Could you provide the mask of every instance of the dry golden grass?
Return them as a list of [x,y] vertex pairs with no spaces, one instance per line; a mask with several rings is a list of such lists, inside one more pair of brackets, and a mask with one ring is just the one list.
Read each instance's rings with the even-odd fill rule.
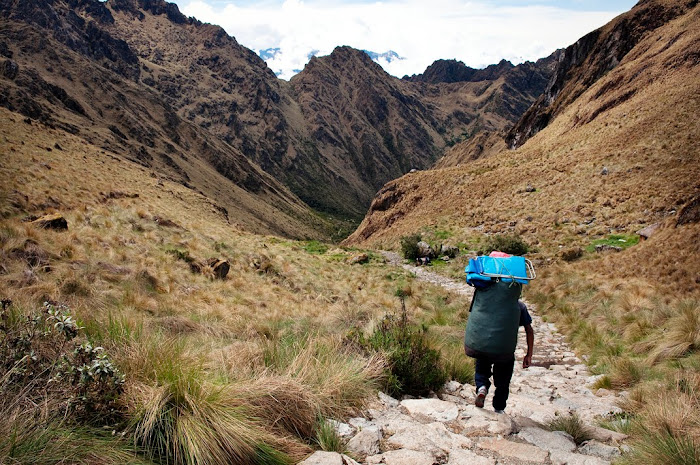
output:
[[[227,223],[203,196],[177,185],[150,177],[145,170],[53,129],[26,125],[18,116],[0,109],[6,117],[0,125],[0,144],[11,149],[0,170],[8,181],[0,187],[3,197],[11,200],[0,221],[0,295],[26,310],[37,308],[45,299],[66,302],[84,327],[87,338],[105,348],[127,379],[123,408],[128,425],[117,425],[131,442],[145,449],[144,461],[150,454],[181,463],[247,462],[276,463],[286,460],[281,455],[268,462],[258,458],[281,450],[295,460],[307,454],[320,418],[342,418],[356,413],[376,391],[385,372],[385,360],[353,352],[342,340],[351,329],[370,333],[376,321],[401,307],[395,295],[397,287],[413,289],[407,301],[410,319],[421,323],[442,314],[431,326],[461,325],[456,309],[464,304],[434,287],[415,283],[405,271],[387,267],[376,254],[365,266],[345,263],[356,251],[247,233]],[[213,257],[226,258],[232,267],[225,280],[190,271],[189,259],[203,260]],[[68,231],[43,230],[22,221],[26,214],[62,213],[68,223]],[[120,192],[140,195],[105,199],[101,193]],[[461,342],[452,337],[444,343],[446,350]],[[63,149],[47,151],[39,147],[58,143]],[[19,144],[20,140],[33,140],[33,146]]]

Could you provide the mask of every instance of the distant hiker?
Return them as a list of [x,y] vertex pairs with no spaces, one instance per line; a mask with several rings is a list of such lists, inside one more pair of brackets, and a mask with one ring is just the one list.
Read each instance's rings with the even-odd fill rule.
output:
[[479,257],[471,262],[467,268],[467,282],[475,287],[465,334],[465,354],[476,359],[475,370],[476,397],[475,406],[482,408],[491,385],[490,377],[496,387],[492,403],[494,410],[498,413],[504,412],[509,394],[509,387],[513,372],[515,359],[514,355],[519,327],[524,325],[527,342],[527,352],[523,360],[523,368],[531,366],[534,343],[534,332],[531,325],[532,319],[525,304],[519,300],[523,284],[534,278],[534,268],[522,257],[516,257],[494,251],[489,257]]

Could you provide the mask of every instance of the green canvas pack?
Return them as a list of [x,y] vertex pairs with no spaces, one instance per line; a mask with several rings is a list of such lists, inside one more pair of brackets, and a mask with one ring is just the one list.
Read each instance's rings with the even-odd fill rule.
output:
[[471,357],[482,358],[489,358],[495,360],[508,360],[513,358],[517,342],[517,337],[520,319],[520,310],[518,304],[522,289],[522,284],[515,282],[508,282],[498,281],[485,288],[475,290],[465,332],[465,353]]

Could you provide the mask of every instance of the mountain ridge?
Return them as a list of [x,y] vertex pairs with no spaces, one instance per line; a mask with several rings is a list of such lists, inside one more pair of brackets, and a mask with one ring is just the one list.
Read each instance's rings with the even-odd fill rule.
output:
[[[259,56],[239,44],[221,28],[183,16],[175,5],[159,0],[30,0],[26,2],[0,1],[3,25],[0,42],[15,58],[5,57],[19,67],[19,79],[1,79],[2,105],[84,137],[204,192],[233,209],[235,201],[213,185],[193,175],[192,156],[243,189],[271,193],[290,190],[301,222],[319,226],[318,212],[343,229],[360,220],[377,190],[386,182],[414,168],[427,169],[448,145],[483,128],[501,130],[512,124],[539,92],[523,91],[499,79],[477,83],[433,84],[404,82],[385,73],[361,51],[346,54],[353,63],[344,63],[333,56],[315,58],[292,82],[279,80]],[[340,100],[337,104],[314,94],[323,87]],[[272,186],[273,180],[261,178],[258,168],[285,186]],[[336,70],[346,66],[354,75],[343,75]],[[77,77],[83,74],[91,80],[83,85]],[[372,85],[363,82],[361,76],[372,76]],[[346,92],[333,87],[342,82]],[[347,53],[341,46],[336,53]],[[289,201],[278,199],[280,206]]]

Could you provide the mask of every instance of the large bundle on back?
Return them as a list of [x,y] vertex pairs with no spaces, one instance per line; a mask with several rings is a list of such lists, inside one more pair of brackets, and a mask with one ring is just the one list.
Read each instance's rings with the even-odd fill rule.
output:
[[517,342],[517,335],[520,318],[520,310],[518,304],[523,285],[536,276],[530,262],[522,257],[510,256],[503,254],[492,254],[492,256],[482,256],[471,260],[465,270],[467,274],[467,282],[475,287],[475,291],[465,333],[465,353],[470,356],[495,360],[507,360],[513,358]]

